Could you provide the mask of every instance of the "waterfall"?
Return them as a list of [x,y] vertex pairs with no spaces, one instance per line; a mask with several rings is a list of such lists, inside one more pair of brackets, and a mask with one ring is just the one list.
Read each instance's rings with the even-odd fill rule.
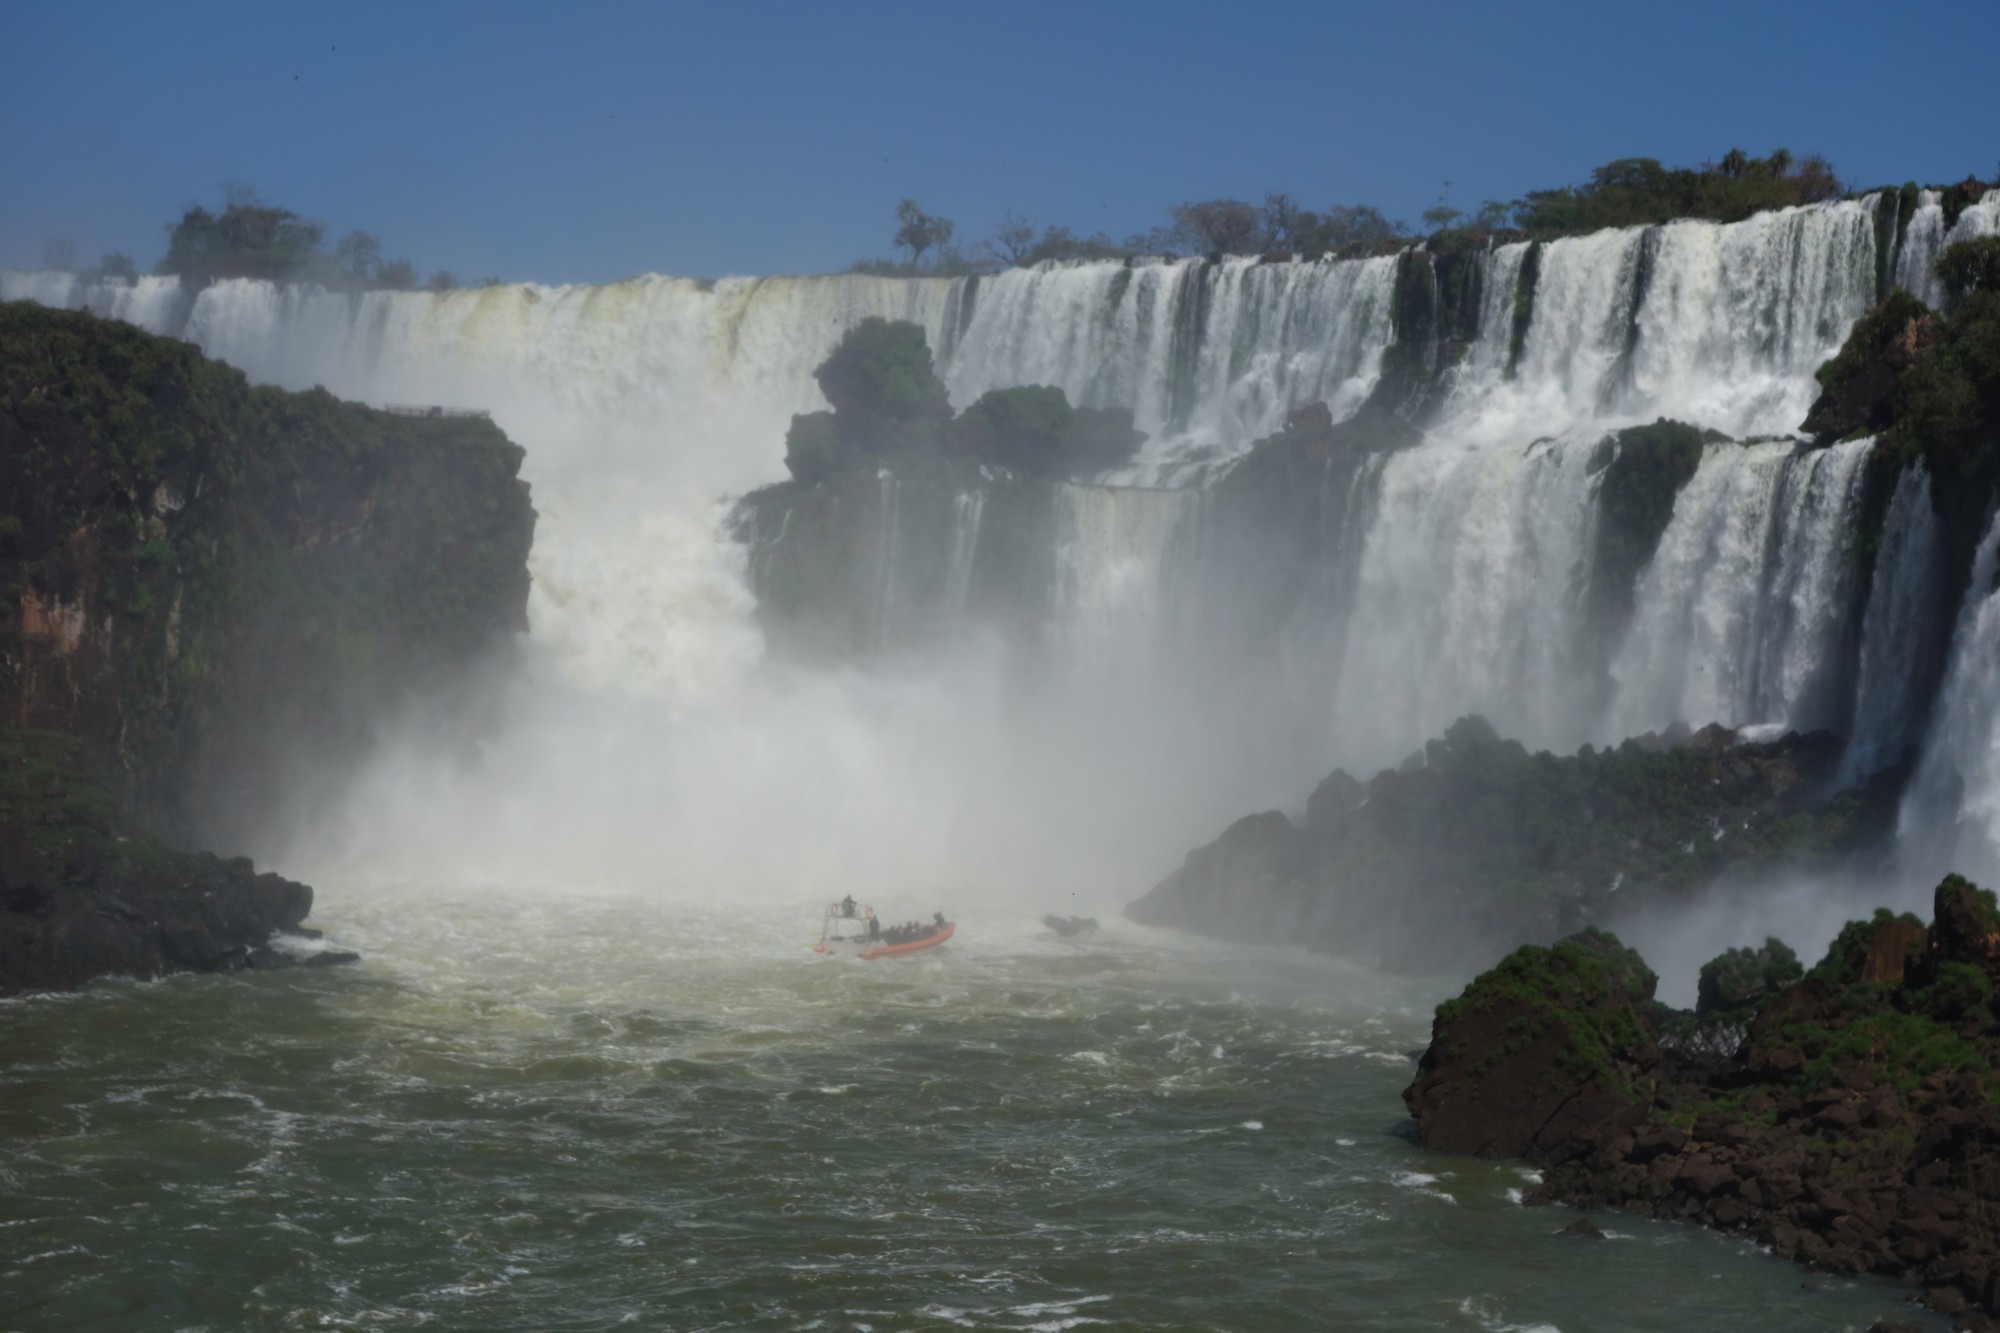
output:
[[1513,335],[1513,291],[1527,246],[1497,250],[1481,307],[1479,331],[1437,433],[1480,445],[1555,433],[1595,421],[1630,423],[1667,415],[1739,437],[1795,431],[1818,390],[1812,372],[1837,352],[1853,323],[1875,303],[1875,195],[1861,200],[1780,210],[1732,224],[1681,220],[1658,227],[1609,230],[1543,244],[1528,334],[1511,376],[1500,374]]
[[1869,440],[1799,453],[1791,444],[1712,445],[1678,501],[1651,564],[1640,579],[1632,626],[1611,668],[1618,690],[1610,730],[1613,735],[1632,735],[1676,720],[1730,725],[1778,724],[1800,730],[1842,725],[1837,673],[1856,571],[1856,519]]
[[1070,264],[1004,272],[981,281],[972,316],[943,371],[954,402],[964,406],[991,389],[1027,383],[1057,385],[1078,405],[1128,407],[1138,427],[1171,444],[1238,447],[1279,427],[1290,410],[1311,401],[1329,402],[1337,419],[1353,412],[1373,385],[1389,338],[1396,259],[1389,258],[1349,262],[1263,264],[1254,260],[1196,261],[1144,265]]
[[[241,279],[212,284],[189,299],[172,277],[87,285],[68,275],[0,271],[0,297],[94,310],[195,342],[261,381],[378,402],[423,401],[489,407],[512,432],[537,443],[537,468],[587,427],[586,453],[671,454],[669,470],[710,490],[740,490],[781,476],[782,436],[789,415],[825,406],[810,374],[848,327],[871,315],[922,325],[957,407],[997,386],[1056,384],[1078,405],[1131,408],[1156,463],[1190,452],[1225,456],[1278,429],[1291,409],[1317,400],[1342,419],[1369,395],[1391,337],[1398,257],[1361,260],[1269,263],[1251,260],[1052,264],[977,278],[896,279],[859,275],[702,281],[652,276],[601,286],[508,285],[443,293],[341,293]],[[1815,390],[1812,374],[1874,299],[1874,198],[1768,212],[1739,223],[1682,222],[1561,239],[1542,246],[1531,322],[1511,375],[1514,297],[1527,247],[1506,245],[1480,258],[1478,328],[1434,434],[1473,446],[1523,441],[1594,423],[1674,416],[1740,436],[1794,430]],[[1936,254],[1917,234],[1940,213],[1934,201],[1914,217],[1897,272],[1908,284]],[[1999,193],[1961,216],[1952,238],[1995,225]]]
[[[743,791],[799,787],[790,817],[812,822],[823,790],[890,791],[900,779],[855,780],[852,765],[924,761],[934,772],[975,751],[996,790],[1035,780],[1028,752],[1070,765],[1063,807],[1108,868],[1147,831],[1184,848],[1191,826],[1295,795],[1328,767],[1391,764],[1469,710],[1535,747],[1607,743],[1678,721],[1853,727],[1852,775],[1891,760],[1921,726],[1910,684],[1938,674],[1916,646],[1936,638],[1939,544],[1918,473],[1897,489],[1866,590],[1856,540],[1866,442],[1807,452],[1785,442],[1710,446],[1638,580],[1622,641],[1586,628],[1606,432],[1665,415],[1746,438],[1795,431],[1816,390],[1812,374],[1876,297],[1876,212],[1875,196],[1715,222],[1625,228],[1466,256],[1464,326],[1408,331],[1436,345],[1442,397],[1424,444],[1387,457],[1314,456],[1265,492],[1068,484],[1007,493],[1002,479],[866,479],[810,534],[788,526],[782,542],[803,551],[847,525],[838,577],[804,568],[791,591],[818,600],[849,646],[899,658],[895,687],[811,662],[776,684],[741,548],[719,531],[725,498],[781,478],[789,416],[825,407],[811,373],[849,327],[872,315],[921,325],[956,407],[1000,386],[1056,384],[1078,405],[1129,408],[1152,439],[1124,481],[1209,476],[1314,401],[1346,419],[1382,380],[1403,257],[1268,263],[1248,259],[1054,264],[973,278],[637,278],[614,284],[351,294],[243,280],[186,291],[171,277],[87,285],[70,276],[0,271],[0,297],[91,310],[191,340],[261,381],[372,401],[483,407],[523,446],[542,517],[532,560],[531,647],[543,679],[706,723],[694,752],[764,767]],[[1965,210],[1948,235],[1934,194],[1902,221],[1894,280],[1922,292],[1945,242],[2000,226],[2000,192]],[[728,730],[757,713],[785,719],[781,735],[739,745]],[[1015,638],[998,668],[967,646],[994,625]],[[927,807],[942,829],[960,808],[943,782]],[[889,799],[827,828],[901,818]],[[693,742],[679,730],[649,737],[649,755]],[[1029,728],[1016,712],[1029,697],[1047,711]]]
[[947,613],[963,619],[967,611],[973,570],[978,554],[986,497],[983,489],[957,495],[953,501],[951,549],[947,568],[945,605]]
[[1941,192],[1933,190],[1920,190],[1917,206],[1907,225],[1896,256],[1894,281],[1934,309],[1941,309],[1945,303],[1945,292],[1935,273],[1935,265],[1943,250],[1954,243],[2000,232],[2000,189],[1987,191],[1980,200],[1964,208],[1951,227],[1946,228]]
[[1352,610],[1340,641],[1337,684],[1331,691],[1332,728],[1341,762],[1364,772],[1395,761],[1466,711],[1483,712],[1503,733],[1533,745],[1572,745],[1588,736],[1589,719],[1576,717],[1572,697],[1579,604],[1588,577],[1587,556],[1595,481],[1589,470],[1595,438],[1475,451],[1433,447],[1389,456],[1374,479],[1373,513],[1359,558]]
[[[1331,732],[1342,761],[1366,769],[1392,761],[1466,711],[1476,711],[1531,747],[1607,743],[1677,723],[1777,724],[1803,729],[1843,725],[1842,671],[1857,575],[1856,526],[1869,441],[1804,452],[1788,444],[1711,446],[1680,498],[1653,559],[1640,578],[1631,624],[1608,664],[1595,660],[1583,616],[1596,518],[1598,436],[1587,433],[1521,447],[1464,451],[1432,446],[1392,456],[1381,466],[1351,614],[1341,633]],[[1607,664],[1613,688],[1601,711],[1590,683]]]
[[1169,609],[1163,577],[1169,546],[1198,503],[1193,492],[1088,486],[1063,486],[1056,496],[1057,597],[1055,619],[1059,644],[1072,669],[1090,679],[1107,679],[1120,667],[1145,674],[1147,660],[1165,645]]
[[1944,614],[1947,570],[1933,510],[1929,474],[1918,464],[1902,472],[1883,522],[1863,627],[1850,742],[1843,763],[1843,781],[1853,782],[1899,760],[1919,738],[1923,703],[1936,670],[1934,647],[1939,619]]
[[1989,881],[2000,872],[2000,670],[2000,588],[1996,588],[1996,572],[2000,572],[2000,514],[1995,514],[1979,547],[1955,632],[1945,681],[1918,771],[1904,805],[1901,822],[1904,847],[1921,872],[1952,869]]
[[874,527],[875,549],[866,604],[872,616],[874,646],[879,651],[897,643],[899,629],[897,587],[899,568],[899,540],[901,536],[901,482],[884,472],[878,479],[879,501]]
[[1463,362],[1455,368],[1444,414],[1447,419],[1462,419],[1496,391],[1510,372],[1513,358],[1513,331],[1517,294],[1530,246],[1524,242],[1497,247],[1480,256],[1480,303],[1476,335]]

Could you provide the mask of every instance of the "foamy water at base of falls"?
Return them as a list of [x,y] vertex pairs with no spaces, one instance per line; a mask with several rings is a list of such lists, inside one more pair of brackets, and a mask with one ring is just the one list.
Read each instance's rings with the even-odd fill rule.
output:
[[1058,941],[1021,908],[932,893],[876,903],[890,920],[946,909],[959,935],[939,953],[893,964],[815,958],[818,900],[735,907],[727,881],[692,901],[644,889],[324,882],[318,922],[367,959],[350,969],[99,984],[82,993],[0,1003],[0,1306],[6,1327],[64,1329],[707,1329],[1508,1330],[1865,1329],[1877,1316],[1912,1318],[1899,1287],[1803,1274],[1748,1244],[1695,1228],[1600,1214],[1605,1244],[1555,1234],[1573,1215],[1518,1204],[1527,1174],[1514,1164],[1435,1156],[1410,1142],[1398,1097],[1446,984],[1386,979],[1305,955],[1201,945],[1117,924],[1085,942]]

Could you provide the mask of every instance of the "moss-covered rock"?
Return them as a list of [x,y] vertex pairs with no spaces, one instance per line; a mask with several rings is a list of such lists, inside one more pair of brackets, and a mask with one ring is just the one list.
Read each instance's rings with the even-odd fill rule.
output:
[[834,412],[814,412],[794,415],[787,433],[785,463],[795,482],[808,485],[824,480],[842,466],[846,451]]
[[[913,323],[869,316],[852,327],[813,375],[834,412],[864,427],[889,422],[940,422],[951,415],[945,387],[935,372],[931,351],[922,329]],[[858,430],[857,440],[866,433]]]
[[1878,908],[1872,919],[1847,923],[1829,946],[1828,952],[1812,970],[1812,976],[1830,985],[1891,984],[1898,982],[1925,948],[1926,934],[1923,923],[1913,915],[1892,913]]
[[1733,948],[1704,964],[1699,972],[1696,1014],[1698,1018],[1751,1011],[1762,1001],[1799,980],[1804,971],[1795,953],[1780,940],[1772,937],[1755,949],[1745,947]]
[[292,803],[312,799],[301,774],[337,775],[395,710],[420,698],[451,703],[473,665],[523,629],[534,514],[517,474],[523,453],[483,417],[392,415],[310,393],[250,387],[240,373],[179,342],[91,316],[19,303],[0,306],[0,582],[12,611],[0,625],[0,705],[17,724],[74,735],[141,823],[180,844],[237,848],[257,842]]
[[1568,939],[1552,949],[1520,949],[1438,1009],[1430,1045],[1406,1098],[1425,1146],[1447,1151],[1522,1156],[1546,1168],[1528,1201],[1627,1210],[1710,1225],[1823,1269],[1909,1278],[1936,1309],[1963,1312],[1959,1328],[1991,1328],[2000,1302],[2000,1224],[1986,1204],[2000,1172],[2000,1105],[1996,1105],[2000,1020],[1993,1007],[2000,918],[1992,896],[1953,876],[1938,887],[1929,931],[1916,918],[1882,911],[1845,929],[1820,965],[1801,978],[1783,945],[1730,952],[1704,970],[1702,979],[1749,996],[1733,1013],[1681,1014],[1652,1002],[1642,962],[1607,937]]
[[1084,477],[1128,465],[1147,436],[1134,428],[1130,410],[1073,408],[1062,388],[1034,385],[988,391],[953,422],[952,436],[955,447],[983,463],[1031,475],[1065,478]]
[[1657,978],[1638,956],[1610,934],[1592,928],[1547,948],[1525,945],[1437,1009],[1432,1042],[1405,1097],[1427,1149],[1473,1155],[1519,1157],[1543,1164],[1586,1152],[1630,1129],[1643,1119],[1652,1093],[1651,1073],[1661,1052],[1640,1016],[1639,1008],[1652,999]]
[[2000,485],[2000,237],[1982,237],[1948,246],[1937,266],[1950,302],[1946,314],[1933,314],[1907,293],[1895,293],[1857,324],[1839,353],[1817,372],[1823,389],[1805,425],[1823,442],[1863,432],[1879,433],[1880,443],[1871,459],[1876,494],[1886,494],[1896,473],[1920,460],[1929,473],[1951,572],[1953,601],[1962,589]]
[[1893,402],[1901,376],[1936,339],[1937,319],[1920,300],[1899,288],[1857,322],[1838,354],[1815,372],[1821,391],[1801,428],[1823,443],[1882,432],[1894,421]]
[[1072,407],[1063,389],[1039,384],[990,390],[954,420],[922,329],[912,323],[869,317],[848,331],[814,374],[833,410],[795,415],[787,435],[786,462],[794,482],[806,487],[839,480],[844,473],[934,475],[964,464],[982,465],[1030,477],[1082,478],[1127,465],[1148,437],[1134,428],[1131,410]]

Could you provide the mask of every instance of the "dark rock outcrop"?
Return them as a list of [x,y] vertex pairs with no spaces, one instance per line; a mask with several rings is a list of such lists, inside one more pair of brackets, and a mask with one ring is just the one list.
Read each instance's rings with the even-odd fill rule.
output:
[[1880,436],[1869,462],[1875,481],[1869,528],[1878,524],[1895,474],[1920,462],[1927,473],[1947,557],[1949,602],[1956,603],[1965,588],[1976,550],[2000,490],[2000,334],[2000,235],[1953,242],[1940,256],[1935,270],[1943,288],[1944,310],[1934,313],[1909,293],[1895,291],[1856,324],[1838,354],[1815,372],[1823,391],[1804,424],[1822,443],[1866,431]]
[[1813,970],[1752,1000],[1747,1018],[1676,1012],[1651,1001],[1651,976],[1636,956],[1597,933],[1518,951],[1438,1009],[1432,1040],[1406,1098],[1424,1145],[1443,1151],[1523,1157],[1545,1169],[1529,1199],[1697,1222],[1751,1238],[1784,1256],[1835,1272],[1893,1275],[1918,1285],[1923,1301],[1970,1329],[2000,1329],[2000,1224],[1986,1203],[2000,1187],[2000,1011],[2000,915],[1992,895],[1953,875],[1938,887],[1931,926],[1885,912],[1848,926]]
[[1559,1161],[1634,1128],[1646,1118],[1643,1085],[1662,1055],[1638,1016],[1637,1007],[1652,999],[1657,978],[1614,936],[1591,929],[1547,949],[1531,946],[1518,950],[1439,1011],[1437,1036],[1419,1063],[1419,1077],[1405,1095],[1428,1148],[1467,1155],[1521,1157],[1540,1163]]
[[1899,774],[1886,774],[1862,790],[1831,791],[1841,744],[1826,732],[1751,743],[1718,726],[1689,735],[1633,739],[1616,748],[1560,757],[1501,739],[1483,719],[1468,716],[1401,767],[1364,782],[1336,770],[1309,797],[1303,823],[1274,810],[1241,819],[1127,909],[1133,919],[1251,943],[1287,943],[1432,966],[1523,938],[1550,940],[1671,894],[1691,892],[1729,874],[1785,865],[1829,865],[1871,848],[1892,831]]
[[1938,320],[1918,299],[1899,289],[1856,324],[1839,354],[1816,372],[1823,391],[1810,410],[1802,429],[1823,443],[1886,430],[1895,420],[1894,399],[1902,377],[1937,340]]
[[15,303],[0,306],[0,634],[0,784],[8,793],[0,824],[0,990],[75,984],[93,975],[264,965],[279,959],[262,947],[273,931],[295,928],[311,906],[311,890],[231,862],[172,848],[239,848],[274,841],[273,830],[338,786],[383,728],[408,718],[457,733],[478,728],[480,665],[503,655],[524,623],[534,513],[517,472],[523,453],[482,416],[388,414],[313,393],[258,388],[190,345],[86,314]]
[[76,740],[51,733],[0,731],[0,996],[33,989],[70,988],[102,975],[153,977],[176,971],[225,971],[353,960],[354,955],[329,951],[300,957],[268,947],[273,933],[298,931],[312,908],[310,887],[255,869],[249,860],[172,850],[122,819],[112,796],[90,772]]
[[482,417],[395,415],[341,402],[322,391],[291,393],[248,385],[241,373],[180,342],[85,314],[16,303],[0,306],[0,581],[12,605],[0,619],[0,724],[75,734],[143,824],[182,846],[243,847],[314,793],[302,776],[315,769],[331,784],[393,711],[424,698],[431,718],[463,716],[469,669],[523,628],[534,514],[517,472],[523,452]]

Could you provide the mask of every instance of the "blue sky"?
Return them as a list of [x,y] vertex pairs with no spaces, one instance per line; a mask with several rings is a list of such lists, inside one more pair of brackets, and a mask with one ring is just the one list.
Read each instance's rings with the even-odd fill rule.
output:
[[1997,0],[1942,0],[1918,10],[1884,3],[1460,4],[843,4],[287,5],[0,3],[6,46],[0,112],[10,159],[0,191],[0,265],[36,266],[46,236],[73,236],[85,257],[120,248],[148,267],[164,249],[164,227],[191,202],[217,203],[227,181],[327,224],[329,239],[358,226],[382,237],[385,253],[470,278],[596,282],[648,271],[695,275],[832,271],[889,249],[894,202],[905,195],[956,221],[961,242],[989,234],[1003,209],[1119,236],[1155,225],[1176,200],[1288,190],[1308,206],[1369,202],[1410,221],[1446,191],[1458,207],[1583,179],[1593,165],[1624,155],[1695,164],[1735,146],[1824,152],[1851,182],[1955,179],[2000,171]]

